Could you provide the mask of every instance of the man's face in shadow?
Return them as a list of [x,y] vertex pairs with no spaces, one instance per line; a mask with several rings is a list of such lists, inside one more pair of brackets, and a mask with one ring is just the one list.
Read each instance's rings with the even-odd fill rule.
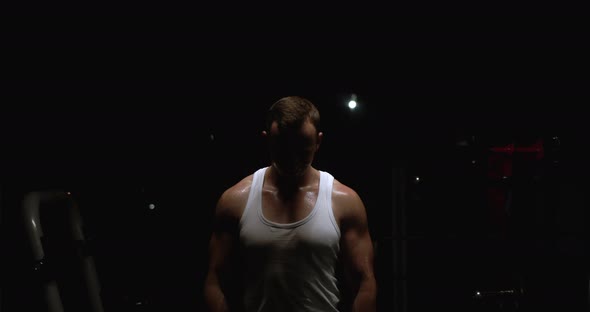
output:
[[263,132],[268,138],[272,165],[281,176],[291,176],[295,177],[303,175],[307,168],[312,164],[315,154],[319,147],[322,135],[321,131],[318,133],[315,127],[310,121],[306,121],[301,126],[290,129],[284,129],[280,130],[276,122],[272,123],[269,133]]

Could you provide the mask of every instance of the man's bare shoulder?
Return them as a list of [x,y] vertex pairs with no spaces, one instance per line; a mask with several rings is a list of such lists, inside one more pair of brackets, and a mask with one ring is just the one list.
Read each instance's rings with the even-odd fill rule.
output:
[[253,179],[253,175],[249,175],[240,181],[224,191],[220,197],[217,203],[216,210],[216,215],[221,216],[235,218],[240,218],[247,202],[251,187]]
[[365,207],[362,200],[356,191],[350,187],[346,185],[335,179],[333,184],[332,199],[334,207],[338,210],[340,217],[344,218],[348,218],[357,216],[365,214]]

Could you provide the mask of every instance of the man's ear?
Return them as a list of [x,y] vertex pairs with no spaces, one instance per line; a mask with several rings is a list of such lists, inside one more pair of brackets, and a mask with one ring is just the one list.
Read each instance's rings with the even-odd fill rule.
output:
[[321,144],[323,137],[323,132],[319,132],[317,137],[316,150],[316,151],[320,149],[319,148]]

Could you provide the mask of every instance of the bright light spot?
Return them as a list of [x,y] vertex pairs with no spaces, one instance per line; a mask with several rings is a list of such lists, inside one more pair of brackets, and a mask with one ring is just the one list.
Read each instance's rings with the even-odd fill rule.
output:
[[67,195],[71,195],[71,192],[66,192]]
[[419,182],[420,180],[420,179],[417,175],[415,178],[416,182]]
[[348,102],[348,106],[351,110],[357,107],[357,95],[353,93],[352,95],[351,93],[350,101]]
[[478,291],[477,293],[476,291],[476,295],[479,296],[482,294]]
[[32,220],[32,223],[35,228],[37,227],[35,222],[36,221]]
[[150,210],[151,210],[155,209],[155,205],[153,204],[149,204],[149,206],[148,206]]

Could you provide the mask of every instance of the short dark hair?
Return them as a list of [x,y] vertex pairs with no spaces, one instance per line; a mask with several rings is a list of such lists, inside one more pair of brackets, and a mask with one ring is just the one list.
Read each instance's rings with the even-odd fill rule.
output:
[[282,129],[292,129],[301,126],[305,121],[310,120],[318,132],[320,128],[320,113],[316,106],[308,99],[298,96],[288,96],[280,99],[273,104],[269,109],[267,113],[266,124],[266,128],[269,132],[272,124],[272,123],[276,121],[280,132]]

